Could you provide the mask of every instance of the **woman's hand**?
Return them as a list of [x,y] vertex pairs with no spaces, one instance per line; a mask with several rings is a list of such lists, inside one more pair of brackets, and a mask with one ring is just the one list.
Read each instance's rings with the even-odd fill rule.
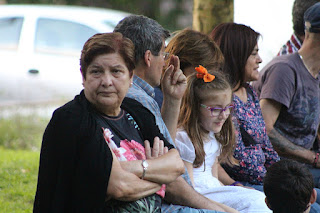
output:
[[[179,176],[184,173],[184,166],[179,154],[176,149],[172,149],[168,150],[168,147],[164,146],[164,142],[155,136],[154,141],[152,149],[148,140],[145,141],[145,146],[146,158],[149,165],[148,169],[145,174],[145,179],[153,182],[166,184],[171,182],[175,180]],[[141,170],[142,173],[142,168],[140,164]]]
[[[115,155],[112,150],[113,162],[107,190],[106,199],[115,198],[113,199],[124,201],[134,201],[144,197],[148,196],[157,192],[161,188],[161,184],[152,182],[145,180],[141,180],[137,175],[130,171],[128,171],[133,165],[127,164],[131,166],[126,168],[121,164],[126,162],[119,161]],[[141,168],[141,161],[136,161],[136,168]],[[130,161],[133,162],[135,161]]]
[[[146,180],[161,184],[165,184],[169,183],[173,181],[185,171],[183,163],[180,157],[179,153],[176,149],[172,149],[168,150],[168,147],[164,147],[164,142],[155,136],[153,146],[151,149],[149,141],[145,140],[145,146],[146,158],[149,165],[147,170],[145,174],[144,180]],[[141,164],[143,162],[140,160],[136,160],[132,161],[122,161],[120,162],[122,169],[134,174],[138,177],[142,177],[143,172],[143,168]]]
[[155,137],[154,140],[153,146],[151,149],[150,144],[151,143],[147,140],[144,141],[145,145],[146,159],[154,159],[159,157],[167,153],[168,153],[168,147],[164,146],[164,144],[163,140],[160,140],[159,137]]

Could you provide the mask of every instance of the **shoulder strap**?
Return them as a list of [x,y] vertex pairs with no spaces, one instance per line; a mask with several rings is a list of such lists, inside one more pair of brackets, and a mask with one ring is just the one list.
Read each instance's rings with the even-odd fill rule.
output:
[[247,92],[253,97],[254,97],[254,94],[251,88],[248,86],[246,89]]
[[251,145],[255,145],[256,143],[256,142],[248,132],[241,126],[240,125],[240,130],[243,142],[246,147],[250,146]]

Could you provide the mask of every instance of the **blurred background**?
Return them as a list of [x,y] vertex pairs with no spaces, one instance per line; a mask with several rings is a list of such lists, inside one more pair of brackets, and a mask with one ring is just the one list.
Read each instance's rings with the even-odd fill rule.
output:
[[[79,67],[80,52],[83,44],[89,37],[98,32],[111,32],[118,21],[130,14],[143,14],[158,21],[163,26],[173,32],[188,27],[207,33],[217,24],[221,22],[233,21],[247,25],[261,33],[262,37],[259,42],[260,52],[263,62],[260,67],[261,68],[275,56],[279,49],[290,37],[292,30],[291,11],[293,0],[229,0],[223,1],[217,0],[93,0],[15,0],[0,0],[0,56],[2,63],[0,70],[0,117],[8,115],[8,110],[12,110],[12,106],[42,105],[46,104],[53,105],[60,105],[73,98],[82,88]],[[211,10],[205,8],[211,3]],[[203,25],[209,25],[205,29]],[[53,111],[51,107],[49,113]],[[213,21],[205,23],[209,20]]]

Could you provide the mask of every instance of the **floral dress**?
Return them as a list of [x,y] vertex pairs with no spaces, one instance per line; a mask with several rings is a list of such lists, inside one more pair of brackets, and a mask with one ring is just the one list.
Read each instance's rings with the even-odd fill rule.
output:
[[[273,148],[268,136],[267,136],[265,124],[262,114],[257,95],[251,86],[247,84],[247,95],[248,97],[247,102],[242,102],[238,96],[234,95],[233,98],[235,109],[233,113],[233,121],[235,125],[237,142],[234,154],[234,157],[239,160],[239,166],[230,167],[226,165],[222,165],[228,174],[235,180],[245,182],[256,185],[262,185],[264,176],[265,176],[267,167],[279,160],[279,156]],[[240,126],[255,140],[255,144],[246,145],[243,136],[240,131]]]

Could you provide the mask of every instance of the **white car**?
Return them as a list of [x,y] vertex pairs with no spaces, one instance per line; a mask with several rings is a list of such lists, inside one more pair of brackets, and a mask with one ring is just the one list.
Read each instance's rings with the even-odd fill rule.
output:
[[99,32],[112,32],[117,23],[122,19],[131,14],[123,12],[107,9],[102,9],[86,7],[69,6],[37,5],[0,5],[0,12],[0,106],[16,104],[57,102],[66,101],[71,99],[83,89],[79,61],[82,47],[86,40],[91,36]]

